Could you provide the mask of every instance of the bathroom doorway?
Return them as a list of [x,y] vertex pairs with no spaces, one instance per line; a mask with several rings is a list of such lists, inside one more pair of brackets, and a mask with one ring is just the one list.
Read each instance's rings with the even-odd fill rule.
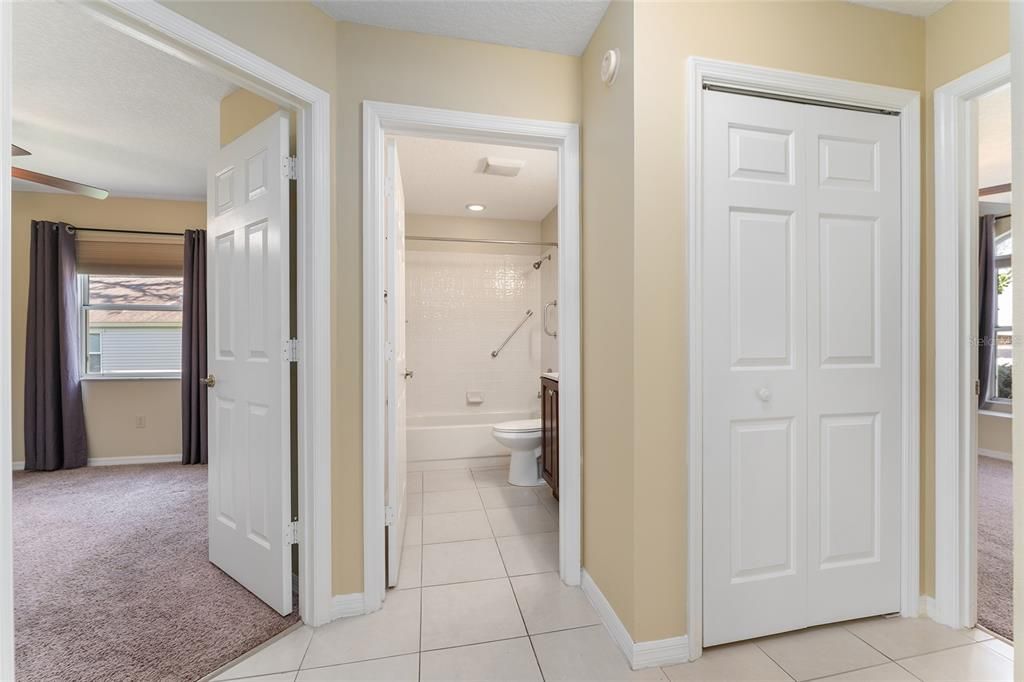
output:
[[364,313],[367,321],[364,348],[364,569],[367,610],[380,607],[387,587],[412,587],[550,571],[572,586],[580,582],[579,241],[577,127],[571,124],[545,123],[372,103],[364,104]]

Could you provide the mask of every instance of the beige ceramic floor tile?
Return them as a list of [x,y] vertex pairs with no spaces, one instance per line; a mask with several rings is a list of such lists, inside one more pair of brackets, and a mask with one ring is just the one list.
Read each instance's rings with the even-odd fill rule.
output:
[[663,680],[667,679],[659,668],[650,668],[638,671],[632,671],[625,657],[602,625],[566,630],[531,637],[544,678],[548,682],[564,681],[583,682],[641,680]]
[[215,678],[215,682],[298,670],[314,632],[313,627],[303,626],[279,638],[237,663],[231,668]]
[[401,590],[420,587],[421,583],[422,551],[422,547],[418,545],[416,546],[407,546],[403,548],[399,573],[398,582],[395,588]]
[[420,589],[389,591],[383,609],[370,614],[336,620],[326,625],[316,628],[302,664],[303,669],[327,666],[419,652],[420,638]]
[[974,639],[968,630],[958,630],[941,625],[927,618],[905,618],[893,617],[864,620],[844,625],[848,630],[888,657],[895,660],[919,655],[971,643]]
[[293,672],[273,674],[253,677],[240,678],[235,682],[293,682],[296,678],[297,672],[293,671]]
[[600,618],[589,602],[586,596],[579,587],[571,587],[564,584],[556,572],[517,576],[511,579],[512,584],[517,600],[528,630],[532,634],[599,624]]
[[529,638],[520,638],[467,646],[424,652],[421,658],[422,671],[420,679],[424,682],[486,682],[541,681],[542,679]]
[[532,506],[487,509],[486,513],[495,536],[500,537],[514,535],[522,535],[551,532],[557,530],[556,521],[539,503]]
[[423,517],[420,515],[412,515],[407,517],[405,536],[403,544],[407,546],[422,544]]
[[499,467],[501,468],[478,469],[473,469],[472,473],[478,488],[504,487],[509,485],[508,480],[509,471],[507,467]]
[[885,664],[825,678],[822,680],[853,682],[917,682],[917,678],[895,663],[890,663]]
[[1014,647],[1011,645],[999,639],[991,638],[982,642],[984,646],[1007,658],[1012,661],[1014,659]]
[[419,654],[401,656],[378,659],[343,665],[304,670],[299,673],[296,682],[418,682]]
[[505,576],[506,572],[494,539],[485,539],[471,541],[424,545],[422,581],[425,586],[490,579]]
[[1010,682],[1013,678],[1013,662],[990,649],[983,642],[932,653],[900,661],[900,665],[925,682]]
[[807,680],[878,665],[888,662],[886,657],[841,627],[827,627],[778,636],[757,641],[758,646],[792,677],[797,680]]
[[477,488],[472,473],[467,469],[449,471],[429,471],[423,472],[423,492],[432,492],[462,490],[471,490]]
[[476,488],[468,490],[423,493],[423,514],[449,513],[463,511],[482,510],[483,506]]
[[423,472],[407,472],[407,493],[419,493],[423,492]]
[[423,493],[409,493],[407,496],[407,509],[406,514],[414,516],[423,514]]
[[507,578],[423,588],[422,647],[424,651],[435,649],[472,644],[524,636],[526,632],[511,586]]
[[745,643],[704,649],[701,657],[695,661],[665,668],[664,671],[668,678],[674,682],[758,682],[779,681],[788,682],[792,679],[759,648],[753,644]]
[[521,575],[554,571],[558,571],[558,532],[530,535],[502,537],[497,539],[502,558],[509,575]]
[[486,509],[503,508],[535,505],[539,505],[539,500],[532,488],[526,487],[494,487],[482,488],[478,491]]
[[489,538],[493,536],[490,524],[485,511],[477,510],[473,511],[427,515],[424,519],[423,530],[423,543],[431,544]]

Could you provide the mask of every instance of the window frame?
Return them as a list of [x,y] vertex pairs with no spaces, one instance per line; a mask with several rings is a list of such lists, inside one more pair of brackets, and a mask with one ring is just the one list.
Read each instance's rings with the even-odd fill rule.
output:
[[[89,302],[89,282],[91,274],[78,274],[79,341],[80,345],[79,354],[79,379],[84,381],[107,380],[180,380],[182,375],[180,367],[177,371],[159,371],[137,370],[129,372],[119,372],[109,373],[102,371],[102,359],[100,372],[90,372],[88,362],[90,353],[88,315],[89,311],[122,311],[126,310],[166,312],[170,311],[183,312],[183,305],[163,304],[93,304]],[[114,277],[131,277],[127,275],[99,275]],[[100,336],[100,346],[102,354],[102,336]]]
[[[1002,332],[1008,332],[1012,338],[1013,332],[1013,325],[1007,326],[1000,326],[997,318],[991,329],[987,330],[991,336],[993,347],[990,366],[986,368],[979,368],[979,372],[984,371],[988,373],[987,393],[983,398],[981,409],[987,411],[1011,414],[1013,410],[1013,399],[998,397],[998,335]],[[1012,273],[1012,246],[1011,253],[1006,255],[996,256],[993,261],[993,268],[989,274],[998,281],[998,270],[1009,267]],[[1002,235],[993,235],[993,251],[1001,237],[1013,238],[1013,230],[1012,226]],[[1014,286],[1012,280],[1010,286]]]

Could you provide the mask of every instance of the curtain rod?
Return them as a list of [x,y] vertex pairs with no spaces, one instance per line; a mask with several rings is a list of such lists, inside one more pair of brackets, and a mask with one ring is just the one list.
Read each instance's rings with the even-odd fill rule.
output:
[[101,228],[79,227],[71,226],[71,230],[75,232],[88,232],[111,233],[138,235],[168,236],[173,237],[184,237],[184,233],[174,232],[133,230],[110,228]]
[[411,236],[407,235],[404,240],[443,242],[488,244],[501,245],[547,246],[558,246],[557,242],[552,242],[521,240],[496,240],[465,238],[443,237]]

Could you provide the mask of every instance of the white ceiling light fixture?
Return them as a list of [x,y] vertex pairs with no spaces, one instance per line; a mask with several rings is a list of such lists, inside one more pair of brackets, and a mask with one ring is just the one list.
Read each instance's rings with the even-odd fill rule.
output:
[[521,160],[493,157],[487,157],[484,161],[483,172],[484,174],[501,176],[506,177],[514,177],[518,175],[525,165],[525,161]]
[[466,205],[466,209],[472,212],[481,212],[485,210],[486,206],[482,204],[471,203]]

